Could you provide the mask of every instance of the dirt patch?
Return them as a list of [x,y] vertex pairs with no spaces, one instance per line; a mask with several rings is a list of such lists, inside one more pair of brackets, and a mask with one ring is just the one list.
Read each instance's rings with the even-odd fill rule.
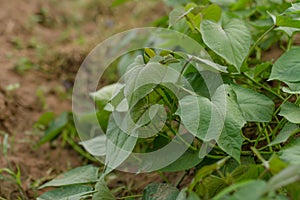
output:
[[[20,197],[26,199],[35,199],[39,192],[35,190],[37,186],[58,174],[83,163],[83,159],[68,146],[62,147],[58,140],[56,147],[46,144],[38,149],[32,148],[40,138],[42,133],[37,131],[32,128],[33,123],[38,119],[41,114],[47,111],[52,111],[58,114],[62,112],[71,110],[71,104],[70,95],[74,77],[80,65],[87,53],[101,41],[112,34],[135,27],[149,26],[153,20],[168,13],[168,8],[164,7],[162,3],[152,2],[133,2],[112,10],[108,7],[109,1],[92,0],[84,1],[41,1],[37,0],[25,1],[12,0],[1,2],[0,25],[0,112],[0,168],[7,167],[16,172],[20,169],[21,175],[21,186],[17,187],[15,183],[9,181],[0,176],[0,197],[8,199],[16,199]],[[7,154],[3,152],[5,136],[8,136]],[[126,181],[135,177],[130,176]]]

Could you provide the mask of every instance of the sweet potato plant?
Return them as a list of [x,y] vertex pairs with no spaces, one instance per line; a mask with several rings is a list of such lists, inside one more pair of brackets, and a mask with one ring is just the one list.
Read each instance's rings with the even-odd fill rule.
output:
[[[184,54],[180,50],[179,38],[172,40],[174,49],[170,50],[147,47],[124,55],[116,61],[122,81],[102,88],[90,96],[95,100],[98,121],[107,138],[117,147],[130,153],[124,153],[117,149],[104,152],[104,162],[106,166],[101,168],[91,165],[76,168],[45,184],[40,187],[58,187],[39,196],[39,200],[54,199],[120,199],[171,200],[230,199],[235,200],[300,199],[300,106],[300,49],[299,45],[300,17],[300,3],[280,0],[208,0],[180,1],[166,0],[166,3],[174,8],[167,19],[163,18],[157,21],[157,25],[173,30],[196,41],[204,49],[202,56]],[[131,152],[148,153],[162,148],[174,140],[186,149],[178,159],[166,166],[156,169],[160,172],[174,172],[183,171],[195,174],[188,184],[180,184],[185,175],[174,185],[163,183],[151,183],[139,194],[122,197],[115,197],[113,192],[106,185],[105,181],[110,172],[121,165],[128,158]],[[41,141],[45,142],[54,138],[61,132],[65,134],[74,124],[65,120],[61,124],[57,119],[49,127]],[[129,133],[125,133],[113,116],[124,111],[128,113],[135,125],[126,129]],[[135,132],[141,136],[146,128],[156,130],[155,134],[145,137],[135,137]],[[142,167],[137,172],[147,172],[148,163],[137,160],[133,162]],[[280,56],[267,59],[271,49],[275,49],[280,52]],[[97,146],[98,138],[87,141],[90,146]],[[151,81],[135,89],[137,81],[146,82]],[[159,123],[163,117],[164,124]],[[188,142],[190,136],[194,138]],[[156,124],[151,122],[158,120]],[[95,153],[90,149],[89,153]],[[161,82],[166,79],[170,81]]]

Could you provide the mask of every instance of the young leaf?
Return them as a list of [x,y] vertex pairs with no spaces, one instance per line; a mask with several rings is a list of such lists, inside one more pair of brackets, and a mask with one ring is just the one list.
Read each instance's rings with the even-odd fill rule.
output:
[[68,186],[59,188],[52,190],[49,191],[43,194],[39,197],[36,199],[39,200],[78,200],[82,199],[83,196],[93,193],[93,189],[91,186],[77,185],[70,185],[72,186]]
[[300,129],[298,125],[291,123],[287,123],[272,142],[268,145],[271,146],[277,144],[279,144],[287,141],[290,136],[298,132],[300,132]]
[[210,5],[204,9],[202,10],[201,14],[203,15],[203,19],[206,20],[211,20],[217,22],[220,20],[222,13],[222,9],[217,4],[214,4]]
[[44,135],[38,143],[38,147],[39,146],[54,139],[61,131],[67,124],[68,122],[68,117],[69,113],[67,112],[63,112],[60,116],[51,122],[50,123],[48,128],[45,132]]
[[300,107],[292,103],[288,102],[285,103],[281,106],[281,110],[279,114],[279,115],[284,117],[289,121],[293,123],[299,124],[300,122]]
[[85,165],[87,166],[78,167],[67,172],[63,174],[51,181],[41,186],[40,188],[51,187],[63,186],[70,185],[80,184],[96,182],[98,177],[98,170],[100,170],[96,167],[91,165]]
[[176,188],[172,186],[167,184],[154,183],[149,185],[144,189],[142,200],[172,200],[176,199],[179,193],[179,190]]
[[217,54],[226,60],[230,64],[234,65],[238,72],[240,70],[241,66],[249,51],[251,43],[251,35],[247,27],[242,20],[231,18],[233,19],[223,20],[221,25],[213,21],[203,20],[201,24],[200,28],[204,43]]
[[119,91],[122,86],[123,85],[119,83],[115,83],[115,84],[108,85],[103,87],[99,90],[95,92],[90,94],[91,96],[99,105],[104,106],[112,97],[117,91]]
[[299,63],[300,48],[294,48],[283,54],[274,64],[272,68],[272,71],[269,80],[279,80],[284,82],[287,83],[291,82],[292,83],[296,82],[300,82],[300,75],[299,77],[300,71],[300,61]]
[[194,8],[190,8],[187,12],[184,8],[176,8],[172,11],[171,12],[169,16],[169,28],[173,26],[175,24],[180,20],[184,18],[187,14],[191,12]]
[[272,119],[272,115],[274,111],[275,106],[272,100],[267,97],[264,95],[256,92],[250,89],[241,86],[235,85],[230,86],[232,87],[235,92],[237,96],[237,101],[243,113],[243,115],[247,121],[252,122],[268,122]]
[[102,178],[95,186],[96,193],[93,195],[92,200],[98,200],[102,199],[109,200],[115,200],[115,197],[114,196],[109,189],[106,184],[104,180]]

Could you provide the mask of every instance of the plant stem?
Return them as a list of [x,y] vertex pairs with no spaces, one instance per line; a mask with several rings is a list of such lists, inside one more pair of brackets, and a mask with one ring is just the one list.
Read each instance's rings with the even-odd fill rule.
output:
[[251,47],[249,51],[242,64],[242,67],[247,62],[249,57],[250,57],[251,54],[257,46],[264,38],[264,37],[276,28],[276,25],[275,24],[273,25],[262,34]]
[[182,182],[187,174],[187,171],[184,171],[183,175],[179,178],[175,185],[175,187],[178,187]]
[[[265,127],[264,131],[268,144],[270,144],[271,143],[268,131]],[[268,145],[270,152],[273,152],[272,146],[270,146]]]
[[138,198],[144,196],[142,195],[130,195],[132,196],[120,197],[116,199],[120,200],[132,198]]
[[279,94],[278,94],[270,88],[265,86],[266,85],[264,85],[260,83],[256,80],[252,78],[252,77],[245,73],[242,73],[242,75],[257,85],[263,88],[271,93],[277,97],[284,101],[286,99],[284,98]]
[[163,180],[168,184],[171,184],[167,177],[161,172],[159,170],[158,173]]
[[257,125],[257,126],[259,130],[259,134],[255,142],[254,147],[255,148],[256,148],[259,142],[263,132],[258,122]]
[[172,127],[172,126],[167,123],[166,122],[166,126],[170,129],[172,133],[180,139],[189,149],[193,151],[197,151],[197,148],[196,148],[190,144],[185,140],[181,137],[181,135],[176,133],[176,132]]
[[294,37],[290,36],[289,36],[288,40],[287,47],[286,51],[289,51],[291,49],[293,41],[292,38]]
[[259,152],[256,148],[252,147],[251,148],[251,149],[253,152],[258,158],[262,163],[265,168],[268,169],[269,169],[269,165],[268,161],[267,161],[263,158],[261,154],[263,152]]

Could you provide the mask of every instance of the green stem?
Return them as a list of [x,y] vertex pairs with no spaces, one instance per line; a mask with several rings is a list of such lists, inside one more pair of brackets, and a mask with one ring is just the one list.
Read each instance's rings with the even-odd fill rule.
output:
[[181,137],[181,135],[176,133],[176,132],[172,127],[172,126],[167,123],[166,124],[166,125],[174,135],[176,135],[188,148],[193,151],[198,151],[197,148],[196,148],[190,144],[185,140]]
[[276,28],[276,25],[275,24],[273,25],[262,34],[251,47],[249,51],[242,64],[242,67],[247,62],[251,54],[257,46],[264,38],[264,37]]
[[270,152],[273,152],[273,150],[272,146],[269,146],[270,142],[271,143],[268,131],[265,127],[264,131],[268,144]]
[[142,197],[144,195],[133,195],[129,196],[116,198],[119,200],[127,199],[136,198]]
[[168,179],[162,172],[158,171],[158,173],[163,180],[168,184],[172,184],[171,183]]
[[178,187],[182,182],[187,174],[187,171],[184,171],[183,175],[179,178],[175,185],[175,187]]
[[258,144],[263,133],[263,132],[259,124],[257,122],[257,126],[259,130],[259,134],[255,142],[254,147],[255,148],[256,148]]
[[263,153],[261,152],[259,152],[256,148],[252,147],[251,148],[251,149],[253,152],[262,163],[264,167],[268,170],[269,169],[269,165],[268,161],[265,160],[261,154]]
[[252,78],[252,77],[245,73],[242,73],[242,75],[257,85],[268,91],[277,97],[284,101],[286,99],[284,98],[279,94],[278,94],[270,88],[265,86],[266,85],[264,85],[260,83],[256,80]]
[[294,37],[290,36],[289,36],[288,40],[287,47],[286,51],[289,51],[291,49],[293,41],[292,38]]
[[67,132],[65,132],[62,134],[65,141],[77,152],[82,156],[87,159],[93,162],[98,162],[98,160],[94,158],[94,157],[87,153],[79,146],[71,139],[68,136]]
[[[250,156],[257,155],[255,154],[251,151],[241,151],[241,155],[246,156]],[[263,155],[268,155],[273,154],[273,152],[265,151],[260,151],[259,153]]]

